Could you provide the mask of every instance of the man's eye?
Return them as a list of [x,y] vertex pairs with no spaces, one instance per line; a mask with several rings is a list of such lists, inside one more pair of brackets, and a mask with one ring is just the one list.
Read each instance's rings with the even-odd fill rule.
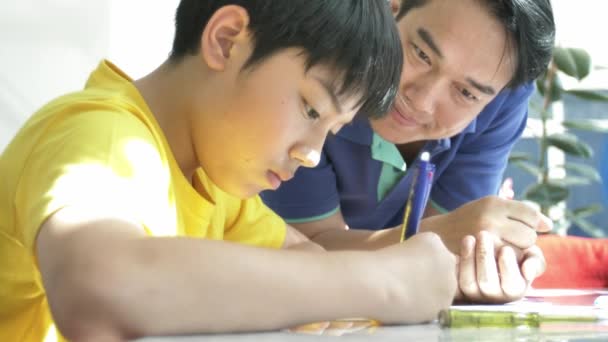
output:
[[416,44],[412,44],[412,46],[417,56],[423,61],[429,65],[431,65],[431,61],[427,54],[419,48]]
[[461,94],[468,100],[475,101],[477,100],[477,97],[471,93],[468,89],[464,88],[461,90]]
[[320,114],[313,108],[307,103],[305,101],[304,106],[304,108],[307,118],[312,120],[316,120],[320,118]]

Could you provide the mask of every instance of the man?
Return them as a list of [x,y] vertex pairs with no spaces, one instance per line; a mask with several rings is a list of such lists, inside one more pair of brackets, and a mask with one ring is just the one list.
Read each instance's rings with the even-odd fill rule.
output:
[[[420,231],[435,231],[452,252],[461,255],[461,263],[468,271],[460,272],[460,287],[467,299],[478,301],[504,302],[522,296],[527,285],[545,269],[542,255],[534,244],[536,237],[535,230],[545,231],[551,228],[550,220],[522,203],[488,196],[497,194],[510,149],[521,134],[526,124],[528,99],[533,91],[532,81],[547,67],[554,41],[554,24],[549,0],[504,1],[480,0],[405,0],[392,2],[404,53],[404,64],[399,95],[389,116],[379,119],[358,119],[327,140],[320,163],[316,168],[299,171],[293,179],[276,191],[261,194],[266,203],[290,223],[327,249],[374,249],[397,243],[412,172],[422,150],[428,151],[437,168],[430,200]],[[483,265],[474,256],[496,252],[498,265]],[[520,269],[516,257],[523,262]]]

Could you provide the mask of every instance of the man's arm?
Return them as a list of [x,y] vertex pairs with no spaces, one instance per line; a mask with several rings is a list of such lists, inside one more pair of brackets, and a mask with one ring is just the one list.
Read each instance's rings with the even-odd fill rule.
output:
[[349,229],[339,209],[337,212],[324,219],[314,221],[299,223],[292,223],[291,225],[315,242],[328,250],[375,250],[389,246],[399,242],[400,238],[400,226],[393,229],[374,230],[358,229]]
[[[471,203],[450,213],[441,214],[429,205],[425,212],[426,217],[421,223],[421,231],[432,231],[438,234],[451,251],[460,256],[459,277],[460,292],[455,299],[476,302],[508,302],[522,297],[528,285],[545,270],[545,263],[542,253],[534,244],[536,237],[536,230],[545,231],[551,228],[550,221],[536,210],[521,202],[493,197],[488,197]],[[348,230],[339,211],[326,219],[294,225],[313,240],[328,249],[349,249],[353,250],[362,249],[373,250],[397,243],[400,236],[400,227],[376,231],[370,230]],[[498,237],[505,236],[506,242]]]
[[[359,252],[317,253],[263,249],[219,241],[182,238],[147,238],[140,226],[118,216],[94,213],[82,208],[64,208],[53,215],[44,223],[37,238],[36,250],[43,281],[55,322],[65,337],[75,340],[96,338],[124,339],[147,335],[157,335],[278,329],[308,322],[346,317],[372,317],[388,323],[411,323],[433,319],[438,311],[451,303],[456,283],[454,258],[434,234],[422,234],[406,244],[396,246],[374,253]],[[418,270],[414,279],[408,272],[412,269]]]
[[285,240],[282,247],[284,249],[297,250],[320,251],[326,251],[323,247],[317,243],[316,243],[311,240],[305,235],[292,226],[287,225],[286,229],[286,233]]
[[[527,249],[534,245],[536,238],[536,231],[545,232],[552,228],[551,221],[537,210],[529,206],[523,202],[503,199],[495,196],[490,196],[469,203],[449,213],[441,214],[431,206],[427,206],[424,217],[420,225],[420,231],[435,232],[440,236],[448,248],[455,254],[460,254],[461,239],[467,235],[474,235],[481,231],[488,231],[496,235],[496,248],[500,247],[506,243],[520,249]],[[324,219],[302,223],[291,224],[297,229],[313,241],[329,250],[373,250],[385,247],[400,242],[401,226],[381,230],[349,229],[339,209],[336,213]]]

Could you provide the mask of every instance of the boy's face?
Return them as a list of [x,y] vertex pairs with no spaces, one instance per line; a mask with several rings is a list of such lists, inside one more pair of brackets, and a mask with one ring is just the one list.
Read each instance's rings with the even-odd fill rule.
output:
[[291,178],[299,166],[314,167],[318,162],[322,146],[328,133],[337,131],[345,124],[351,121],[356,113],[356,99],[343,99],[336,96],[331,72],[323,67],[317,66],[305,71],[305,58],[295,49],[289,49],[278,52],[251,69],[240,70],[250,52],[243,49],[233,49],[231,63],[221,72],[215,75],[218,86],[214,93],[213,104],[199,103],[200,110],[212,113],[202,122],[194,122],[194,147],[198,160],[214,183],[228,193],[243,198],[249,197],[267,189],[276,189],[282,182]]
[[507,33],[504,27],[476,0],[431,0],[424,5],[411,10],[397,23],[404,51],[404,63],[399,93],[392,111],[382,119],[370,121],[374,130],[385,139],[398,144],[423,140],[448,138],[462,131],[498,93],[510,80],[514,71],[512,51],[508,49]]

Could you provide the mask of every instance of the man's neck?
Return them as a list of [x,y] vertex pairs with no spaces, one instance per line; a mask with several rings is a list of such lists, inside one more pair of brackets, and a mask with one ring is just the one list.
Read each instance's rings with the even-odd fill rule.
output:
[[427,141],[418,141],[402,144],[396,145],[402,157],[407,165],[411,165],[418,155],[420,151],[423,147]]

